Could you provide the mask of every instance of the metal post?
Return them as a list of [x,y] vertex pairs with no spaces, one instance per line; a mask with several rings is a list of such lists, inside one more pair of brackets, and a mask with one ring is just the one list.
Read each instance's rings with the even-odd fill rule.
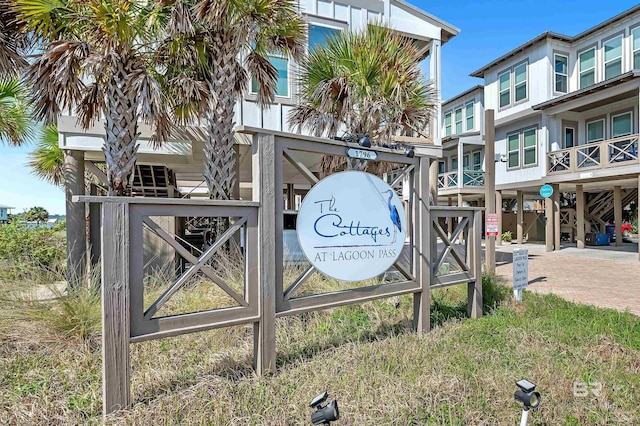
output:
[[[495,186],[495,141],[494,110],[489,109],[485,111],[485,160],[485,180],[486,190],[485,195],[486,213],[496,213]],[[486,255],[485,255],[487,270],[495,274],[495,260],[496,262],[495,252],[496,236],[485,237],[485,247]]]

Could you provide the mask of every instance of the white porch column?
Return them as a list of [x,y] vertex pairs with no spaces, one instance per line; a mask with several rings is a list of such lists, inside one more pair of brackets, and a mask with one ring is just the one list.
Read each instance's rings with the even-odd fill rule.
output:
[[523,209],[524,205],[524,196],[523,191],[519,190],[517,192],[517,204],[518,208],[517,213],[517,244],[523,244],[523,222],[524,217],[523,213],[524,213]]
[[622,208],[623,210],[622,201],[622,191],[620,186],[614,186],[614,212],[615,230],[616,246],[622,246]]
[[457,187],[462,190],[464,186],[464,168],[463,164],[464,146],[463,142],[459,139],[457,148],[458,162],[458,167],[457,174],[458,172],[457,183]]
[[441,126],[442,122],[441,99],[441,41],[435,39],[430,41],[430,47],[429,54],[430,58],[429,77],[433,82],[437,98],[436,107],[431,122],[430,131],[433,142],[437,145],[441,145]]
[[502,214],[502,192],[498,190],[495,191],[496,203],[496,212],[498,216],[498,236],[496,239],[496,245],[501,246],[502,244],[502,223],[503,219]]
[[559,184],[553,184],[553,196],[552,194],[553,205],[554,239],[554,250],[559,252],[560,248],[561,235],[560,216],[560,199]]
[[583,187],[582,185],[576,185],[576,216],[577,238],[577,249],[584,249],[585,245],[585,219],[584,215],[585,211],[585,201]]

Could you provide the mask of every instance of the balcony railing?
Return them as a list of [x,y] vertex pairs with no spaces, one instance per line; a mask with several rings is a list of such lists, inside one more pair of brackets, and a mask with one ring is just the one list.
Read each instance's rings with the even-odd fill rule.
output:
[[630,135],[611,139],[550,152],[547,155],[547,168],[548,174],[556,174],[578,172],[585,170],[597,169],[601,169],[623,165],[639,164],[638,145],[638,135]]
[[[483,187],[485,183],[484,176],[484,171],[463,171],[463,188]],[[446,190],[458,188],[458,171],[448,172],[439,174],[438,179],[438,189]]]

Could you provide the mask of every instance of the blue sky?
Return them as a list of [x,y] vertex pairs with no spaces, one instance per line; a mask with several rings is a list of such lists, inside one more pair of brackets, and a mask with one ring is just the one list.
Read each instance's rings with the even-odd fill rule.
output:
[[[448,1],[408,0],[413,4],[461,29],[460,34],[445,45],[442,51],[442,99],[447,99],[475,85],[483,83],[480,79],[469,77],[470,73],[528,40],[548,30],[573,36],[637,4],[629,0],[522,0],[518,1],[496,0]],[[34,177],[25,166],[30,146],[15,149],[0,143],[0,204],[7,204],[16,207],[18,212],[33,206],[41,206],[55,214],[64,214],[64,192]]]

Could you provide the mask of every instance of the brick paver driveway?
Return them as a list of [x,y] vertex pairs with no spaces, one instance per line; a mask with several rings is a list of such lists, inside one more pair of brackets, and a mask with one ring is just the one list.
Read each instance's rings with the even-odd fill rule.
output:
[[[529,248],[529,290],[542,294],[552,293],[571,301],[630,312],[640,316],[640,264],[637,253],[614,253],[601,251],[568,249],[557,252],[545,253],[544,246],[528,244],[519,248]],[[510,284],[512,279],[512,251],[516,245],[497,247],[496,254],[497,265],[496,274],[505,277]]]

